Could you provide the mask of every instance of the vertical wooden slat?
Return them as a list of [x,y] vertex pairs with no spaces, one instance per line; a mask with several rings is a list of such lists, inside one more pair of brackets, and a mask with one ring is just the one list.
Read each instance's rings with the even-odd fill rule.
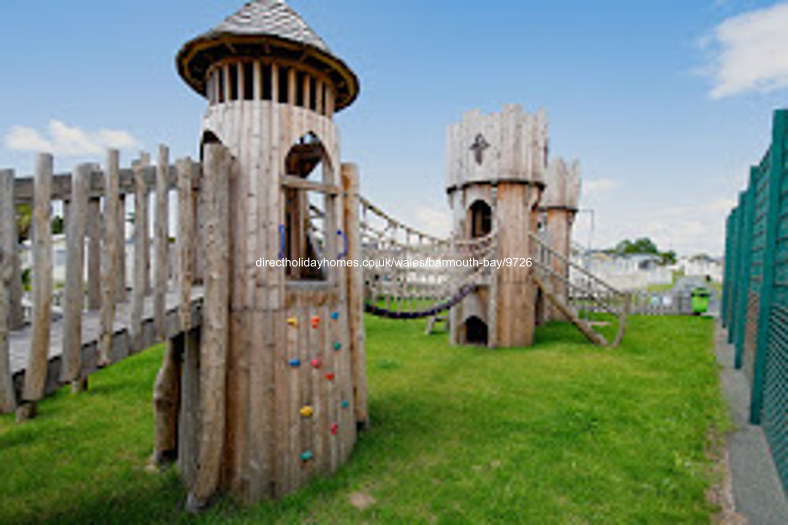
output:
[[87,212],[86,233],[88,238],[87,275],[87,308],[92,311],[99,310],[102,302],[101,285],[101,199],[96,197],[89,200]]
[[205,171],[203,179],[203,191],[207,199],[206,228],[206,274],[203,322],[201,329],[200,370],[200,436],[198,450],[198,470],[189,494],[188,509],[197,510],[202,509],[218,489],[221,475],[221,462],[224,455],[226,380],[226,362],[229,330],[229,267],[228,239],[229,235],[229,182],[232,160],[228,150],[219,144],[205,145]]
[[134,280],[132,292],[132,318],[131,322],[132,346],[133,351],[141,351],[143,342],[142,333],[142,321],[146,289],[147,251],[145,247],[147,243],[148,233],[147,229],[148,199],[147,185],[145,179],[145,172],[150,163],[149,154],[142,152],[139,161],[134,164],[135,195],[135,211],[134,216],[135,232],[134,237],[135,241],[134,250]]
[[11,281],[13,274],[13,260],[17,250],[17,239],[15,233],[16,216],[14,202],[14,172],[9,170],[0,170],[0,413],[7,413],[16,410],[16,395],[13,384],[9,350],[9,335],[11,328]]
[[[354,402],[356,422],[364,426],[368,426],[369,420],[366,377],[365,333],[363,319],[363,291],[363,268],[347,268],[348,310],[348,321],[350,337],[351,370],[352,378],[344,378],[351,380],[354,396]],[[347,250],[347,259],[353,261],[361,259],[361,242],[360,236],[359,201],[360,193],[358,168],[355,164],[342,164],[341,172],[345,191],[344,210],[345,227],[348,245]]]
[[[10,254],[11,260],[11,279],[9,292],[10,294],[10,307],[9,321],[11,330],[16,330],[24,328],[24,314],[22,302],[22,298],[23,294],[22,290],[21,263],[18,249],[16,249],[18,244],[18,230],[16,218],[16,207],[13,205],[5,209],[12,213],[12,220],[9,224],[10,228],[10,237],[13,241],[15,250]],[[14,179],[14,173],[11,169],[11,178]]]
[[180,310],[181,330],[186,331],[190,328],[190,303],[193,274],[194,228],[194,223],[192,169],[192,161],[188,158],[177,161],[178,185],[178,200],[179,204],[177,241],[179,252],[179,258],[180,268],[179,272],[181,301],[180,302]]
[[101,313],[101,337],[99,345],[99,356],[98,361],[99,367],[109,365],[114,326],[116,305],[119,295],[118,288],[120,283],[117,277],[119,270],[119,260],[120,256],[118,239],[122,237],[121,228],[123,224],[118,222],[119,211],[119,151],[109,149],[107,157],[104,208],[104,260]]
[[163,467],[173,462],[177,458],[178,438],[178,418],[180,395],[181,361],[184,352],[185,342],[185,335],[181,333],[168,341],[163,363],[154,385],[154,408],[155,430],[154,452],[151,462],[154,466]]
[[33,323],[29,357],[22,396],[24,404],[18,408],[17,417],[20,422],[35,417],[36,412],[36,404],[43,396],[45,392],[50,341],[52,278],[51,192],[53,156],[39,153],[34,180],[33,238]]
[[86,220],[88,201],[87,196],[90,171],[90,166],[82,164],[76,167],[72,175],[72,195],[67,224],[66,244],[67,249],[64,318],[60,381],[64,383],[75,381],[80,378],[82,361],[82,314],[84,298],[84,255]]
[[126,243],[126,195],[121,193],[118,197],[117,221],[118,233],[116,238],[117,264],[117,277],[116,296],[118,302],[124,302],[127,298],[127,276]]
[[168,200],[167,181],[169,161],[169,149],[162,144],[159,148],[156,183],[155,237],[155,269],[154,316],[157,339],[162,340],[166,337],[166,304],[169,236],[168,227]]

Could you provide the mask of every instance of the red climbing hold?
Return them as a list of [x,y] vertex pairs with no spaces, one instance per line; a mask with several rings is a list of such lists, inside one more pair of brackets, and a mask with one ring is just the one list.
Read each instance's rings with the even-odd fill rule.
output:
[[327,373],[325,376],[327,380],[332,381],[335,379],[335,374],[333,373]]
[[322,366],[322,360],[317,358],[311,361],[311,366],[317,369],[321,368]]
[[311,320],[312,328],[315,329],[319,328],[319,327],[321,320],[320,316],[313,316]]
[[337,423],[333,423],[331,426],[331,433],[332,435],[336,435],[337,434],[339,429],[339,425]]

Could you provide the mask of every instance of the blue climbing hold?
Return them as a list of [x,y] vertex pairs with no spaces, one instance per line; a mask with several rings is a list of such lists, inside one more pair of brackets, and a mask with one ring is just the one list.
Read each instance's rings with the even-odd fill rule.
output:
[[305,452],[301,454],[301,457],[302,461],[309,461],[313,459],[315,454],[311,451],[305,451]]
[[349,402],[347,400],[343,400],[341,403],[341,407],[344,409],[350,408],[349,407]]
[[294,368],[297,368],[301,366],[301,362],[300,359],[294,359],[289,361],[289,365]]
[[338,312],[334,312],[331,314],[331,318],[334,320],[338,320],[339,318],[339,314]]
[[341,350],[342,346],[341,343],[337,342],[335,342],[334,345],[334,349],[337,351]]

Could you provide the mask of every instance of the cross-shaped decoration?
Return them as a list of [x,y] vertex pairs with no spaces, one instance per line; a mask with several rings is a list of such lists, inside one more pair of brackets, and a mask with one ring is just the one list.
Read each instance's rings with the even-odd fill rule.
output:
[[475,159],[478,165],[481,165],[483,161],[483,155],[485,150],[490,147],[490,145],[483,136],[482,134],[477,134],[473,144],[470,148],[475,154]]

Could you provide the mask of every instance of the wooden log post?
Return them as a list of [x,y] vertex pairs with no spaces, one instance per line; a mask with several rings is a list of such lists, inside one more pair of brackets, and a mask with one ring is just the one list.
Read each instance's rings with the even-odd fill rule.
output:
[[76,167],[72,175],[72,194],[68,217],[66,239],[67,250],[64,319],[60,379],[61,383],[72,383],[72,390],[79,391],[83,389],[80,381],[82,362],[82,318],[84,298],[84,254],[86,223],[88,201],[87,194],[91,166],[82,164]]
[[[191,208],[192,197],[191,174],[191,160],[186,159],[178,161],[176,168],[178,176],[179,215],[178,244],[181,267],[177,273],[181,279],[180,288],[186,294],[181,296],[180,317],[180,327],[183,331],[174,338],[168,341],[163,363],[154,386],[155,444],[154,452],[151,462],[155,467],[162,468],[174,462],[178,456],[178,429],[182,366],[187,342],[185,331],[189,329],[190,321],[191,267],[190,247],[193,242]],[[157,179],[157,216],[156,220],[157,246],[157,269],[161,260],[159,251],[161,215],[159,196],[162,192],[160,187],[161,173]],[[159,163],[160,173],[164,155],[164,166],[167,166],[166,155],[160,148]],[[157,293],[159,292],[161,275],[157,271]],[[158,335],[166,337],[166,332]],[[166,220],[166,209],[163,214]]]
[[143,339],[143,322],[144,304],[148,283],[147,275],[148,265],[148,251],[147,247],[149,234],[148,229],[148,193],[145,178],[145,172],[150,163],[150,155],[143,151],[139,161],[134,164],[135,196],[135,201],[134,223],[135,227],[134,240],[134,281],[132,291],[132,313],[131,324],[132,348],[134,352],[142,351]]
[[9,321],[11,330],[19,330],[23,328],[25,324],[24,311],[22,301],[23,293],[22,286],[21,263],[18,248],[18,229],[16,219],[16,212],[15,205],[8,209],[13,211],[13,220],[10,224],[10,234],[14,244],[14,251],[10,254],[11,258],[11,269],[12,273],[9,294],[10,292],[10,314]]
[[101,286],[102,282],[101,273],[101,199],[97,197],[91,197],[88,202],[86,229],[86,234],[88,238],[87,269],[87,306],[88,310],[95,311],[100,310],[102,299]]
[[14,200],[14,172],[9,170],[0,170],[0,413],[9,413],[14,411],[17,406],[15,389],[13,383],[10,361],[10,347],[9,338],[11,327],[11,281],[13,274],[13,260],[17,251],[16,224],[16,218]]
[[50,341],[52,280],[51,187],[53,167],[53,157],[49,154],[39,154],[34,179],[33,240],[33,321],[28,364],[26,370],[21,404],[17,410],[17,421],[22,422],[35,417],[37,409],[37,402],[44,396],[46,384]]
[[229,180],[231,175],[233,159],[226,148],[217,144],[207,144],[205,148],[205,170],[202,190],[206,198],[206,223],[205,227],[206,259],[204,311],[202,326],[199,371],[200,378],[199,433],[197,456],[197,471],[189,493],[187,509],[191,511],[199,511],[207,505],[218,489],[220,481],[222,460],[224,453],[226,398],[226,375],[229,326]]
[[154,318],[156,335],[158,340],[163,340],[166,336],[166,302],[168,271],[168,254],[169,242],[168,219],[168,187],[167,183],[169,163],[169,151],[167,147],[162,145],[159,149],[156,178],[155,237],[155,279],[154,302]]
[[179,201],[177,243],[179,254],[180,303],[181,330],[187,332],[190,328],[190,309],[191,293],[194,270],[194,241],[195,237],[194,214],[194,196],[192,174],[192,162],[190,157],[177,161],[178,187],[178,203]]
[[126,194],[120,194],[118,198],[117,220],[118,234],[116,238],[116,248],[117,256],[116,277],[117,282],[116,291],[117,302],[125,302],[127,299],[127,281],[126,246]]
[[119,295],[118,290],[119,282],[117,278],[119,261],[118,243],[117,239],[122,236],[119,230],[119,223],[117,219],[119,212],[119,151],[109,149],[106,170],[104,209],[104,245],[103,250],[104,260],[101,313],[101,336],[99,344],[99,354],[98,363],[100,368],[109,364],[114,330],[114,323],[116,311],[116,305]]
[[[359,267],[351,267],[347,269],[348,316],[352,382],[353,388],[356,423],[363,428],[367,428],[369,424],[369,418],[366,377],[366,358],[365,345],[366,341],[363,316],[364,308],[364,289],[363,268]],[[345,193],[344,206],[344,221],[348,244],[347,249],[347,260],[352,261],[361,260],[361,249],[359,208],[360,188],[358,167],[354,164],[344,163],[341,168],[342,179]]]

